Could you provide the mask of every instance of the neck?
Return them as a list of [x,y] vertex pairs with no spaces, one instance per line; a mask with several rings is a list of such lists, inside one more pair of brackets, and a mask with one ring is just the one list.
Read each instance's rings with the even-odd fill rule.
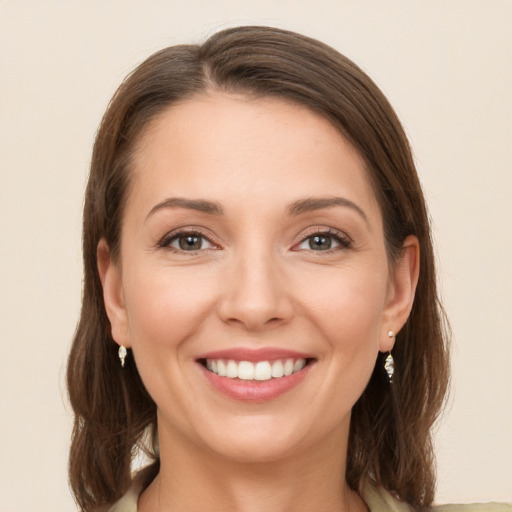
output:
[[347,434],[341,440],[338,432],[334,432],[313,447],[270,461],[235,461],[189,443],[184,439],[170,439],[160,431],[161,468],[158,475],[139,500],[138,512],[193,512],[197,511],[222,512],[233,510],[240,512],[266,512],[270,510],[278,512],[358,512],[368,510],[360,497],[345,484],[345,465],[347,442]]

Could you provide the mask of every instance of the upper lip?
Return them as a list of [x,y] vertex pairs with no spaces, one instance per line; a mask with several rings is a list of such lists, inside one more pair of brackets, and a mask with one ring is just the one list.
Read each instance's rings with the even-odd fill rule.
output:
[[296,351],[274,347],[250,348],[237,347],[235,348],[213,351],[199,355],[196,359],[198,360],[211,359],[217,359],[254,362],[271,360],[286,359],[313,359],[312,355]]

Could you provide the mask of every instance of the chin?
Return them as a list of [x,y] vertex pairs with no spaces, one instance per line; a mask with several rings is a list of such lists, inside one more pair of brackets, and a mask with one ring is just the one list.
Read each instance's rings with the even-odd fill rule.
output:
[[221,439],[210,439],[208,445],[211,451],[222,458],[239,463],[249,463],[253,464],[258,463],[262,464],[284,460],[301,448],[303,443],[294,437],[279,435],[272,435],[275,433],[251,432],[247,432],[238,434],[236,433],[227,440],[225,436]]
[[340,446],[344,437],[348,432],[348,426],[350,422],[350,412],[340,420],[332,422],[333,418],[326,422],[318,421],[314,422],[308,421],[308,417],[299,414],[294,418],[281,415],[269,415],[254,416],[242,415],[230,418],[226,418],[221,422],[204,422],[198,432],[199,443],[211,453],[225,459],[240,463],[264,463],[283,461],[300,453],[306,454],[310,451],[321,450],[324,444],[332,447],[331,440],[334,440],[336,446]]

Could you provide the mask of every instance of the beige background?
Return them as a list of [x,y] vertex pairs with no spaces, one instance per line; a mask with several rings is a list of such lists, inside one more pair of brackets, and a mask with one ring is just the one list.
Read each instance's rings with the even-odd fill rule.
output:
[[398,111],[410,136],[431,209],[445,301],[454,329],[454,386],[451,404],[439,431],[439,501],[512,500],[512,327],[512,187],[511,158],[512,132],[512,1],[502,0],[309,0],[264,0],[74,1],[0,0],[0,391],[0,512],[75,510],[66,484],[66,460],[71,421],[63,383],[66,355],[79,310],[81,279],[80,226],[82,196],[94,133],[111,94],[128,71],[157,48],[180,42],[196,42],[217,29],[236,24],[270,24],[302,32],[327,42],[355,60],[377,81]]

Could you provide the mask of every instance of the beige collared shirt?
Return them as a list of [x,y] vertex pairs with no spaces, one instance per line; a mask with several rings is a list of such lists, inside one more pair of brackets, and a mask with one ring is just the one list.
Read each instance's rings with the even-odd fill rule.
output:
[[[379,488],[368,487],[363,494],[363,498],[371,512],[413,512],[414,509],[405,503],[396,500],[393,496],[383,489]],[[435,506],[431,508],[432,512],[512,512],[512,504],[498,503],[489,503],[485,504],[447,505]],[[108,510],[108,512],[137,512],[137,503],[139,495],[142,489],[143,479],[135,477],[131,487],[123,497]]]

